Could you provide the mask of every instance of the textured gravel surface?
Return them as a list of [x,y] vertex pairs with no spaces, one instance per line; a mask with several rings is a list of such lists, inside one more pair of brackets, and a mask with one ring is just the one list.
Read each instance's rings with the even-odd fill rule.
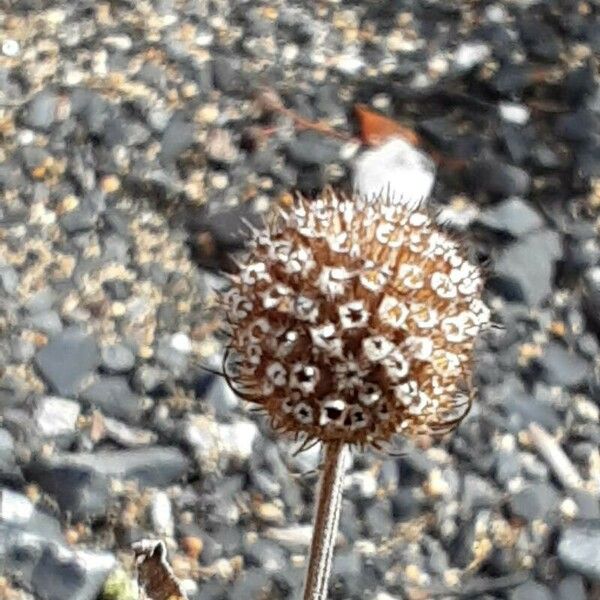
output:
[[[362,102],[418,131],[440,162],[431,201],[440,218],[459,229],[487,269],[487,300],[497,324],[481,341],[477,365],[478,397],[471,413],[453,436],[439,444],[401,444],[399,458],[356,452],[347,482],[330,596],[337,599],[462,598],[538,600],[600,599],[600,86],[600,3],[521,0],[470,2],[443,0],[261,2],[156,0],[100,2],[0,1],[0,598],[131,600],[132,542],[142,537],[163,537],[174,568],[194,599],[297,598],[308,544],[318,448],[294,456],[294,444],[277,438],[216,377],[200,369],[200,363],[218,367],[223,346],[213,308],[227,252],[243,247],[242,220],[254,221],[293,188],[312,195],[329,183],[348,187],[357,151],[353,105]],[[269,113],[255,97],[264,86],[278,92],[287,108],[346,133],[345,139],[298,129],[289,113]]]

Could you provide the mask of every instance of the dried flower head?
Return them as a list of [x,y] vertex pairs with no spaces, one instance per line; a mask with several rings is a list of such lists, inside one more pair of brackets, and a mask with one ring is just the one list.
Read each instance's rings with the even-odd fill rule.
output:
[[464,417],[471,403],[470,381],[474,338],[489,319],[489,311],[481,300],[482,282],[480,269],[468,261],[458,243],[438,228],[426,213],[385,199],[371,200],[342,197],[330,190],[314,201],[298,198],[294,207],[272,219],[264,231],[254,233],[248,255],[223,298],[230,334],[226,364],[232,386],[245,398],[257,403],[267,412],[275,428],[325,442],[380,446],[398,432],[408,435],[448,432]]

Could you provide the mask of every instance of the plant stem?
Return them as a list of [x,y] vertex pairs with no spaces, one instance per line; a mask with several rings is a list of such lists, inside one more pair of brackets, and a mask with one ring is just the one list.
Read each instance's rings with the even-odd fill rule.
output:
[[346,471],[348,451],[344,443],[336,443],[325,444],[324,461],[320,477],[319,487],[314,516],[313,535],[305,581],[303,600],[323,600],[327,599],[327,594],[333,551],[338,531],[344,477]]

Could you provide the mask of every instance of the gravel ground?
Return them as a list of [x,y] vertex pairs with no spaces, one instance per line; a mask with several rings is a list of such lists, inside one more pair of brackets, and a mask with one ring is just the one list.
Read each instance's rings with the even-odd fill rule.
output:
[[348,183],[357,145],[294,127],[289,115],[265,116],[253,98],[264,85],[278,92],[288,108],[351,134],[357,130],[351,107],[360,101],[416,129],[443,158],[431,201],[442,217],[461,230],[488,268],[487,299],[499,327],[486,334],[478,354],[476,405],[454,435],[440,445],[403,445],[401,457],[355,453],[344,501],[330,598],[421,599],[443,597],[522,600],[600,599],[600,169],[600,2],[415,0],[343,2],[156,0],[99,2],[20,0],[0,5],[0,598],[132,600],[130,543],[142,537],[163,537],[191,599],[293,598],[298,595],[308,541],[318,450],[293,455],[294,445],[277,438],[230,393],[222,380],[198,368],[200,363],[218,366],[222,349],[212,308],[226,251],[242,247],[241,220],[255,220],[294,187],[310,195],[328,183]]

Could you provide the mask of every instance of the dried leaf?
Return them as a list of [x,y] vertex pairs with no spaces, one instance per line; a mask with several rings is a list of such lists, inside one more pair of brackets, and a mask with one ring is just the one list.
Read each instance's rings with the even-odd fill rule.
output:
[[391,119],[373,111],[363,104],[356,104],[354,110],[359,124],[360,136],[363,143],[373,146],[379,145],[392,138],[400,138],[413,145],[418,147],[422,146],[422,139],[415,131]]

